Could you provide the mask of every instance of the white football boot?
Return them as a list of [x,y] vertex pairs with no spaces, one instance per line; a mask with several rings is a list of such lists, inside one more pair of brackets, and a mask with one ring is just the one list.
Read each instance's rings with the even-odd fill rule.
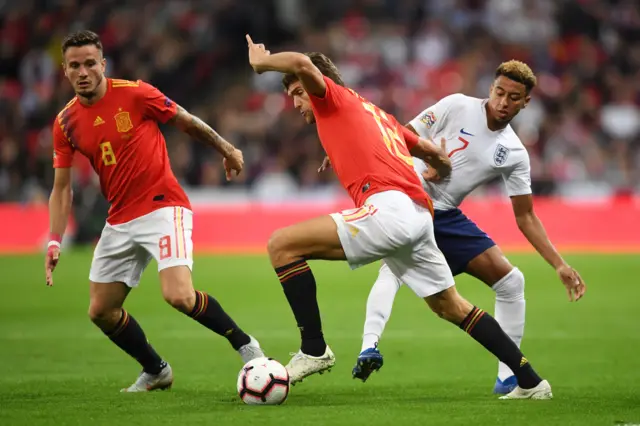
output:
[[261,348],[259,343],[253,336],[249,336],[251,341],[247,344],[240,347],[237,351],[240,355],[242,359],[244,364],[245,364],[254,359],[264,357],[266,356]]
[[170,365],[167,363],[165,367],[157,375],[150,374],[143,371],[132,385],[127,388],[121,390],[121,392],[147,392],[155,390],[165,390],[171,388],[173,381],[173,374]]
[[330,371],[335,364],[335,357],[329,346],[327,346],[324,355],[317,357],[305,354],[301,351],[295,353],[286,367],[289,374],[291,384],[293,385],[307,377],[316,373],[322,374],[325,371]]
[[502,400],[523,399],[548,400],[553,398],[551,387],[547,380],[542,380],[538,385],[533,388],[529,389],[524,389],[518,386],[514,390],[507,394],[498,398]]

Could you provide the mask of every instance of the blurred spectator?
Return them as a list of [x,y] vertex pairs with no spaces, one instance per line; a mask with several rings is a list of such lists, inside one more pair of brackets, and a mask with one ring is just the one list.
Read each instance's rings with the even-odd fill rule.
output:
[[[117,0],[88,0],[2,2],[0,42],[0,201],[45,202],[52,184],[50,127],[56,114],[73,95],[61,72],[59,44],[66,33],[81,28],[91,28],[102,36],[111,77],[147,80],[206,121],[245,151],[246,171],[236,182],[225,182],[219,155],[169,128],[166,133],[173,168],[180,181],[191,189],[213,188],[246,189],[257,198],[275,200],[295,194],[302,189],[322,189],[335,184],[331,174],[319,175],[315,172],[324,155],[312,127],[306,126],[283,92],[278,74],[252,75],[246,60],[245,32],[272,49],[322,50],[336,61],[347,83],[404,122],[443,96],[460,91],[479,98],[487,95],[496,65],[512,57],[529,62],[540,80],[532,102],[513,125],[530,152],[535,193],[588,196],[640,189],[640,2],[633,0],[332,0],[317,2],[294,0],[215,1],[183,0],[132,2]],[[79,216],[107,207],[95,201],[97,187],[89,165],[77,159],[76,187],[85,189],[76,206]]]

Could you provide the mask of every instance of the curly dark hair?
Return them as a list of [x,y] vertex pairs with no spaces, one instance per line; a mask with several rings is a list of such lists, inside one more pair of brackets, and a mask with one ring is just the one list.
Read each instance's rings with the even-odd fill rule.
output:
[[[303,53],[310,58],[312,62],[320,71],[324,75],[328,77],[340,86],[345,86],[339,71],[333,62],[324,54],[316,52]],[[298,77],[294,74],[285,74],[282,79],[282,83],[286,91],[291,84],[298,80]]]

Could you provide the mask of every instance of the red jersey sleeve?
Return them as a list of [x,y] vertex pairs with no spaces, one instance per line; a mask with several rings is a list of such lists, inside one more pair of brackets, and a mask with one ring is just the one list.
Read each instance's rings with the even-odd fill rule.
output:
[[399,126],[400,128],[408,149],[410,150],[418,144],[419,140],[419,136],[412,132],[404,126],[400,125]]
[[326,91],[324,97],[319,97],[309,94],[311,103],[315,111],[319,114],[324,115],[328,115],[336,111],[340,104],[344,94],[343,90],[349,90],[339,85],[328,77],[323,75],[326,87]]
[[177,111],[177,105],[159,90],[155,87],[142,81],[138,81],[142,99],[143,115],[148,118],[152,119],[164,124],[165,123],[176,115]]
[[68,139],[64,134],[62,130],[58,119],[54,120],[52,132],[53,134],[53,168],[68,168],[72,167],[74,154],[75,151]]

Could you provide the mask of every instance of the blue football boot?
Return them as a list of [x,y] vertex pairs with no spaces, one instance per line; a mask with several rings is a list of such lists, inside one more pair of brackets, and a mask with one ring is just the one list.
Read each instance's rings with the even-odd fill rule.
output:
[[511,376],[502,381],[497,377],[493,392],[494,394],[505,395],[509,393],[515,389],[518,385],[517,379],[515,376]]
[[361,352],[358,357],[357,362],[352,371],[352,375],[354,379],[357,378],[365,382],[374,371],[378,371],[383,365],[383,356],[376,347],[374,348],[369,348]]

